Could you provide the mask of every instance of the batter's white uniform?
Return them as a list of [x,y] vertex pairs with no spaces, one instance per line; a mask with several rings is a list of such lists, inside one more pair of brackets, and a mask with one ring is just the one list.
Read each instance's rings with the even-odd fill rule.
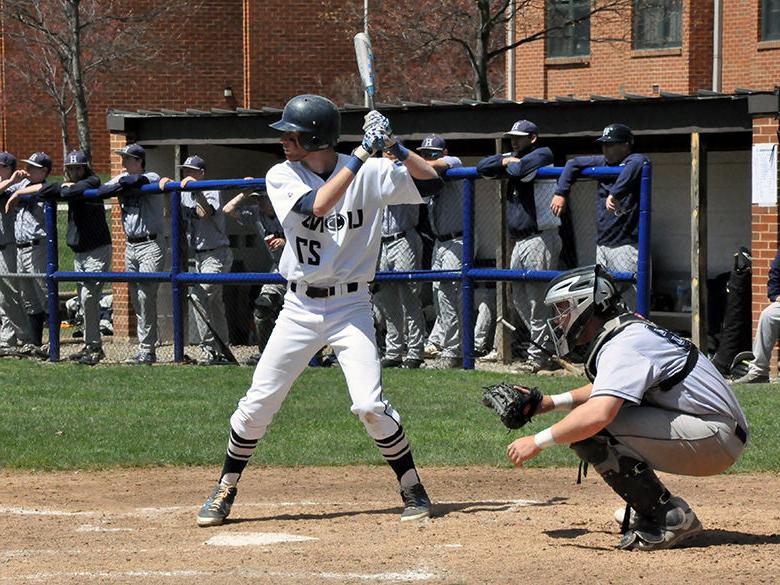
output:
[[[303,195],[322,186],[325,181],[301,163],[288,161],[275,165],[266,176],[268,194],[285,234],[286,244],[279,263],[279,271],[290,283],[276,325],[254,373],[252,384],[231,418],[232,429],[243,439],[252,441],[261,438],[295,380],[315,353],[327,343],[332,347],[343,370],[352,402],[352,412],[360,418],[372,439],[382,439],[399,431],[399,416],[382,394],[379,357],[376,344],[371,302],[367,284],[374,277],[380,245],[382,209],[390,204],[421,204],[422,199],[405,167],[395,165],[388,159],[370,158],[363,166],[329,215],[320,218],[297,213],[291,209]],[[327,298],[309,298],[306,287],[330,288]],[[331,175],[335,175],[351,158],[339,153],[337,164]]]

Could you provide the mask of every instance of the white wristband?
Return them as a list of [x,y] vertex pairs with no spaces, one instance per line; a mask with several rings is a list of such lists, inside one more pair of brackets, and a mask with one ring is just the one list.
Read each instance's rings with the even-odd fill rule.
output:
[[561,411],[572,410],[574,405],[573,397],[571,392],[561,393],[563,394],[551,395],[550,397],[553,403],[553,411]]
[[364,162],[371,157],[371,153],[367,151],[360,145],[351,153],[355,156]]
[[548,428],[541,431],[534,435],[534,442],[538,448],[543,449],[552,446],[556,444],[552,434],[551,428]]

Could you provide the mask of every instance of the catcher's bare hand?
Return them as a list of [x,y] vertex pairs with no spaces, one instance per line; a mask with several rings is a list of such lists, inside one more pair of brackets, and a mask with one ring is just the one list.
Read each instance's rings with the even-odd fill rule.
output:
[[535,444],[533,436],[525,436],[517,439],[508,445],[506,452],[509,459],[516,466],[521,466],[523,462],[529,460],[537,455],[542,450]]

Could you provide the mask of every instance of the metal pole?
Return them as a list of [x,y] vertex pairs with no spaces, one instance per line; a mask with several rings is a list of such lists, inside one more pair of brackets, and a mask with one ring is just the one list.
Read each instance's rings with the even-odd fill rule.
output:
[[[170,198],[171,224],[171,271],[173,350],[173,362],[182,362],[184,358],[184,300],[183,289],[186,289],[186,285],[182,286],[179,280],[179,275],[182,266],[181,223],[180,190],[171,191]],[[187,148],[177,144],[175,151],[176,165],[182,164],[187,154]],[[177,165],[176,170],[176,179],[181,180],[181,170]]]
[[60,324],[58,312],[59,299],[58,282],[52,277],[58,267],[58,251],[57,240],[56,201],[46,201],[44,207],[44,222],[46,234],[47,256],[46,278],[48,309],[49,355],[49,361],[54,362],[58,361],[60,356]]
[[474,360],[473,356],[474,344],[474,334],[473,313],[474,299],[473,284],[468,272],[472,269],[472,260],[474,256],[474,179],[467,179],[464,184],[463,195],[463,241],[461,287],[462,308],[461,331],[463,363],[463,368],[469,370],[474,369]]

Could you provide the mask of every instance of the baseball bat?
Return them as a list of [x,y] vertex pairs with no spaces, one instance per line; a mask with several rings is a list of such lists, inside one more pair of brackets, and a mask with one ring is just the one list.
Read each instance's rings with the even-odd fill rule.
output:
[[[568,361],[563,359],[555,353],[543,346],[529,339],[529,344],[539,349],[547,355],[549,359],[567,371],[576,375],[582,375],[582,371]],[[504,319],[502,318],[498,320],[505,326],[513,331],[517,330],[513,325]],[[548,334],[545,339],[546,340],[550,339]]]
[[368,101],[368,106],[370,110],[374,110],[374,104],[375,82],[373,52],[370,39],[366,33],[361,32],[354,35],[354,43],[355,53],[358,69],[361,79],[362,85]]
[[224,340],[220,336],[213,327],[208,318],[207,312],[195,295],[194,293],[189,293],[187,296],[194,309],[204,322],[218,344],[222,353],[229,362],[236,364],[238,364],[238,361]]

